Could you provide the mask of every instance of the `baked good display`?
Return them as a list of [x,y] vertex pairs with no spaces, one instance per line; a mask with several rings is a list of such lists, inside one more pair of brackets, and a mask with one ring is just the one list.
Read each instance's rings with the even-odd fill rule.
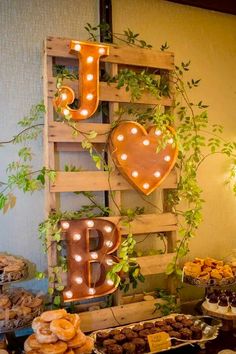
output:
[[235,271],[230,265],[226,264],[222,261],[208,257],[204,259],[200,258],[196,258],[191,262],[186,262],[183,269],[183,281],[193,285],[204,286],[224,285],[231,284],[235,282]]
[[0,253],[0,285],[9,282],[17,281],[21,279],[26,277],[28,273],[28,268],[27,263],[24,259],[10,255],[6,254]]
[[140,324],[136,324],[121,328],[96,332],[94,335],[95,341],[95,353],[102,353],[111,354],[118,353],[122,354],[145,353],[150,352],[148,341],[148,336],[155,333],[164,332],[168,333],[170,337],[172,345],[177,345],[181,343],[191,341],[201,340],[203,336],[202,323],[198,321],[197,322],[185,315],[177,315],[170,317],[164,318],[155,321],[143,322]]
[[207,295],[205,299],[204,306],[209,310],[215,312],[219,314],[224,314],[228,315],[235,314],[236,312],[236,292],[229,290],[223,290],[215,289]]
[[[32,327],[34,334],[28,337],[24,344],[24,349],[26,353],[50,354],[87,354],[92,353],[94,346],[94,340],[90,337],[86,336],[80,329],[80,318],[78,314],[69,314],[65,309],[59,309],[44,312],[33,320]],[[109,336],[104,335],[99,339],[102,343],[107,340],[109,340]],[[107,343],[107,347],[116,343],[115,339],[113,342]]]
[[0,333],[4,333],[7,331],[24,326],[32,321],[34,317],[38,316],[42,311],[43,305],[43,301],[42,297],[34,294],[21,288],[15,288],[0,294]]

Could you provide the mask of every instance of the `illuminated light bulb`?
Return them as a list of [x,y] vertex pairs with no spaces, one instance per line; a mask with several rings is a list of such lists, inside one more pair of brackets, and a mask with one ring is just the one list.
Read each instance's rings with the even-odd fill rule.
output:
[[64,222],[63,221],[62,226],[64,229],[68,229],[70,226],[71,225],[67,222]]
[[122,154],[121,157],[121,159],[125,161],[127,159],[127,155],[126,154]]
[[170,138],[168,141],[169,144],[173,144],[174,140],[173,138]]
[[154,172],[154,176],[157,178],[158,178],[162,175],[161,174],[159,171],[155,171],[157,172]]
[[92,74],[88,74],[87,76],[87,80],[90,81],[94,80],[93,79],[93,75]]
[[66,117],[69,113],[69,110],[68,109],[64,109],[63,112]]
[[80,113],[81,115],[86,116],[88,115],[88,110],[84,109],[82,109]]
[[147,139],[146,138],[143,142],[143,145],[148,146],[150,143],[151,142]]
[[137,175],[139,175],[137,171],[133,171],[131,174],[133,178],[134,177],[135,178],[139,176]]
[[138,131],[137,128],[132,128],[131,131],[131,133],[135,135],[135,133],[136,135]]
[[76,262],[80,262],[82,259],[83,258],[79,255],[75,255],[74,258],[76,261]]
[[83,282],[83,278],[81,277],[77,277],[76,276],[75,281],[77,284],[82,284]]
[[107,265],[112,266],[113,264],[113,260],[111,259],[107,259],[106,262]]
[[99,48],[98,52],[100,53],[98,54],[104,54],[105,52],[105,48],[101,48],[103,47]]
[[108,233],[110,233],[112,231],[112,227],[107,225],[107,226],[104,227],[104,230]]
[[162,134],[161,130],[156,130],[155,133],[155,135],[160,136]]
[[88,228],[89,227],[93,227],[94,226],[94,222],[91,220],[87,221]]
[[92,56],[89,56],[87,59],[87,63],[92,63],[94,59]]
[[76,44],[74,48],[76,51],[80,51],[81,49],[81,45],[80,44]]
[[65,296],[70,299],[71,297],[72,299],[73,295],[72,291],[68,290],[70,291],[67,291],[65,292]]
[[67,98],[67,94],[66,93],[62,93],[61,95],[61,99],[64,100],[68,99]]
[[120,134],[120,135],[117,136],[117,140],[119,141],[123,141],[124,140],[124,136]]
[[79,241],[81,239],[81,235],[79,233],[75,233],[73,236],[73,240],[75,241]]
[[108,279],[107,282],[107,284],[111,286],[115,284],[114,283],[111,279]]
[[151,186],[147,183],[144,183],[143,186],[144,189],[147,189]]
[[94,295],[96,292],[97,291],[93,288],[89,288],[88,292],[90,295]]
[[98,254],[95,252],[93,252],[90,254],[92,259],[97,259],[98,258]]
[[113,242],[109,240],[110,241],[106,241],[105,244],[106,246],[110,248],[111,247],[113,246]]
[[171,157],[168,155],[167,154],[164,158],[165,161],[168,162],[170,161]]
[[92,100],[94,97],[94,95],[90,93],[88,95],[87,93],[86,99],[88,100]]

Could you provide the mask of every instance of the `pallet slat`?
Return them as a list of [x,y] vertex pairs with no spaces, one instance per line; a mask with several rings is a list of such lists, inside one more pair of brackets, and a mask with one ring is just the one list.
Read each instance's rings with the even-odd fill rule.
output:
[[103,309],[89,312],[80,313],[81,321],[81,330],[85,332],[89,332],[107,328],[116,327],[120,325],[124,325],[129,323],[133,323],[142,321],[149,320],[161,317],[161,314],[159,310],[154,312],[156,302],[163,303],[165,301],[158,299],[149,301],[145,301],[123,305]]
[[[125,190],[129,190],[133,189],[129,183],[121,176],[119,172],[112,172],[109,177],[108,172],[100,171],[92,171],[72,172],[68,172],[56,171],[56,177],[55,182],[51,184],[50,192],[65,192],[88,191],[107,191],[112,190],[116,191]],[[177,178],[176,174],[173,169],[168,176],[158,188],[159,189],[171,189],[176,188],[177,182]]]
[[[135,48],[127,46],[121,46],[113,45],[109,44],[110,48],[110,52],[109,56],[101,59],[102,62],[106,62],[120,64],[125,64],[143,67],[157,68],[159,69],[174,70],[174,54],[171,52],[165,52],[152,50],[152,51],[142,48]],[[71,39],[60,38],[54,37],[48,37],[46,43],[46,52],[48,56],[58,57],[75,58],[75,55],[70,53],[70,45]]]
[[168,254],[160,255],[147,256],[139,257],[138,256],[137,261],[141,268],[141,271],[144,276],[165,273],[167,265],[171,262],[175,254],[176,253],[166,253]]
[[[132,101],[130,92],[126,91],[125,87],[118,89],[116,83],[111,83],[109,84],[105,82],[99,82],[99,100],[107,102],[119,102],[128,103],[130,102],[140,104],[156,105],[157,103],[163,106],[170,106],[173,104],[173,100],[168,97],[163,97],[159,100],[155,97],[149,93],[143,93],[139,100]],[[56,78],[50,78],[48,82],[48,96],[53,98],[56,91]],[[78,80],[72,81],[68,80],[64,80],[63,85],[68,86],[74,90],[76,97],[78,90]]]

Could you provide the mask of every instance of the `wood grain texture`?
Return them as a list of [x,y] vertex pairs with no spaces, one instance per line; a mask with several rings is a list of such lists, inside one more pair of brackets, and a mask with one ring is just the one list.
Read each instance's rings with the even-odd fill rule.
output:
[[176,253],[167,253],[169,254],[158,255],[139,257],[138,256],[137,261],[141,268],[141,273],[145,276],[165,273],[167,265],[171,262],[175,254]]

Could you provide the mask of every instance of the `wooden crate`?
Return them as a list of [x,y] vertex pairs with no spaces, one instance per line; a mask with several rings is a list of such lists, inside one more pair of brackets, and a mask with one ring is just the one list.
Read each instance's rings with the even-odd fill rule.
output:
[[[62,123],[54,121],[52,100],[56,89],[56,80],[53,76],[53,64],[58,64],[70,66],[78,65],[78,59],[69,52],[70,39],[49,37],[45,42],[44,57],[44,96],[47,108],[47,113],[45,119],[45,134],[44,138],[45,162],[46,166],[51,169],[56,169],[56,153],[63,151],[73,151],[79,154],[82,150],[81,143],[84,138],[79,133],[76,137],[72,135],[72,128]],[[118,224],[120,219],[115,204],[121,207],[121,194],[134,189],[122,176],[116,169],[110,176],[110,185],[108,181],[108,174],[104,171],[91,171],[71,172],[57,171],[57,176],[55,182],[47,185],[46,191],[45,206],[46,215],[51,211],[57,209],[58,205],[57,201],[61,193],[80,191],[116,191],[114,199],[110,198],[110,208],[114,210],[114,216],[107,218]],[[163,255],[139,257],[138,261],[144,275],[151,275],[164,273],[167,265],[173,257],[176,244],[177,218],[166,208],[165,201],[166,191],[177,187],[177,176],[174,169],[159,188],[163,196],[163,214],[146,214],[138,216],[132,223],[132,229],[134,234],[165,232],[167,240],[167,253]],[[110,56],[100,59],[107,67],[111,75],[116,75],[120,67],[129,66],[136,68],[148,68],[157,69],[159,74],[171,77],[171,72],[174,68],[174,54],[169,52],[151,51],[147,49],[110,45]],[[109,116],[110,122],[106,124],[100,123],[91,123],[87,120],[80,123],[84,133],[95,129],[99,134],[92,140],[97,149],[102,149],[106,142],[106,136],[101,134],[108,132],[112,123],[116,118],[115,113],[118,109],[120,103],[129,103],[131,99],[130,93],[123,88],[118,90],[116,85],[100,82],[99,100],[109,102]],[[145,92],[139,101],[131,102],[135,104],[161,105],[170,110],[174,99],[164,97],[157,101],[154,97]],[[87,330],[105,328],[102,320],[98,322],[98,316],[102,318],[105,312],[110,313],[110,309],[105,309],[98,315],[97,313],[82,315],[87,318],[85,328]],[[151,318],[150,305],[143,302],[141,318],[137,316],[137,320]],[[49,247],[48,260],[49,269],[57,262],[55,249]],[[77,91],[78,81],[64,82]],[[126,315],[135,313],[135,307],[131,306]],[[106,322],[105,326],[115,326],[111,319]],[[115,302],[119,304],[121,297],[118,291]],[[127,230],[121,226],[121,234],[126,236]],[[123,307],[117,310],[123,312],[127,309]],[[93,318],[96,319],[96,328],[94,328]],[[149,312],[149,316],[145,315],[145,311]],[[109,163],[113,164],[110,156]]]

